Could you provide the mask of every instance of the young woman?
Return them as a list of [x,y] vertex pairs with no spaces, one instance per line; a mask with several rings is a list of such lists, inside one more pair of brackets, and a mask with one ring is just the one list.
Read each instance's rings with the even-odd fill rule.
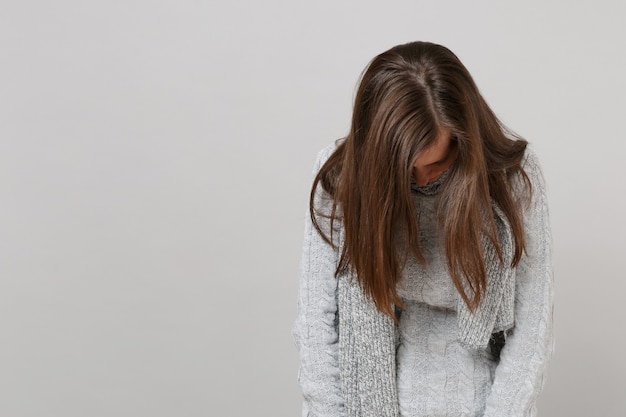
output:
[[553,352],[551,242],[544,181],[537,159],[524,140],[510,132],[500,123],[479,92],[469,72],[452,52],[442,46],[421,41],[394,47],[374,58],[363,74],[355,101],[350,133],[318,153],[305,232],[297,316],[293,336],[300,353],[301,365],[298,379],[304,396],[303,416],[504,417],[536,416],[535,404],[544,381],[546,366]]

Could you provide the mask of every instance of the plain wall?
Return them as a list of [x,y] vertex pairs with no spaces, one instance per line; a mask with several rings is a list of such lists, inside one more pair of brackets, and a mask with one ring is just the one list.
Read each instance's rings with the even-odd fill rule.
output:
[[626,337],[623,322],[626,186],[622,162],[625,150],[623,122],[626,63],[625,3],[620,1],[472,2],[425,1],[207,2],[176,0],[85,2],[63,0],[3,3],[0,23],[0,416],[299,416],[301,396],[296,382],[298,358],[290,333],[295,315],[298,267],[312,166],[317,151],[347,132],[358,75],[372,57],[394,45],[418,39],[445,44],[466,64],[492,108],[507,125],[530,141],[543,164],[551,203],[556,287],[556,352],[539,406],[540,416],[625,416]]

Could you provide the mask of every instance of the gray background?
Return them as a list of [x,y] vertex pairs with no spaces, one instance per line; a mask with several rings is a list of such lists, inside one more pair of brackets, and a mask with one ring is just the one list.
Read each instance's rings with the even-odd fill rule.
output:
[[544,166],[551,204],[556,284],[556,354],[540,404],[540,416],[625,416],[626,339],[623,322],[626,186],[622,163],[625,150],[623,122],[626,63],[623,1],[481,2],[266,1],[262,2],[137,1],[82,2],[62,0],[2,2],[0,23],[0,416],[298,416],[301,398],[296,383],[298,360],[290,333],[295,313],[297,273],[311,169],[318,150],[347,132],[357,77],[371,57],[396,44],[419,39],[446,44],[463,59],[489,103],[505,123],[531,141]]

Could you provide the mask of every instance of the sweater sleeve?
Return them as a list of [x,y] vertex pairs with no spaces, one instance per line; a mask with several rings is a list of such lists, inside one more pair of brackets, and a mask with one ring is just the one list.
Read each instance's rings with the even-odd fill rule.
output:
[[515,325],[507,338],[497,366],[491,391],[487,398],[484,417],[536,417],[536,401],[545,381],[546,369],[554,351],[553,328],[553,279],[551,259],[551,237],[545,186],[543,175],[533,151],[527,150],[524,168],[532,184],[532,198],[529,206],[525,209],[524,220],[526,251],[515,271]]
[[[305,225],[303,250],[300,266],[300,272],[297,317],[292,333],[300,358],[300,366],[298,374],[298,380],[303,396],[302,417],[342,417],[345,413],[339,376],[338,353],[337,302],[337,281],[335,274],[338,258],[338,252],[325,242],[314,227],[307,210]],[[314,176],[335,147],[330,145],[318,154],[314,170]],[[316,207],[327,207],[331,202],[330,198],[319,185],[316,197]],[[329,219],[318,218],[318,223],[323,230],[328,233]]]

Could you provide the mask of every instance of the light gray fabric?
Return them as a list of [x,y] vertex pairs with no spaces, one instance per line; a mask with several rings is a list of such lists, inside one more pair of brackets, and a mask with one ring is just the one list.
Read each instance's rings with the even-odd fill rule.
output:
[[[348,417],[398,416],[396,387],[395,348],[396,329],[393,320],[379,311],[363,293],[357,280],[346,275],[339,277],[338,309],[339,313],[339,364],[341,384]],[[495,248],[485,236],[483,240],[483,248],[488,276],[486,295],[477,309],[472,314],[459,295],[457,311],[459,311],[458,336],[462,344],[471,349],[486,348],[492,333],[497,330],[507,330],[513,326],[513,311],[514,283],[512,271],[510,267],[513,251],[510,227],[502,212],[494,201],[493,206],[504,262],[500,262]]]
[[338,284],[339,340],[339,366],[341,385],[347,415],[351,417],[394,417],[398,415],[395,364],[396,342],[395,324],[389,316],[379,313],[371,300],[366,297],[356,281],[351,281],[346,277],[341,277]]
[[[293,333],[301,358],[299,381],[304,396],[303,416],[398,415],[399,411],[396,386],[400,375],[421,383],[434,375],[415,374],[402,362],[403,369],[396,370],[395,348],[400,336],[396,331],[378,330],[392,328],[390,319],[362,313],[364,308],[372,308],[358,288],[333,276],[339,254],[323,241],[306,220],[297,318]],[[545,369],[552,352],[552,279],[550,259],[551,245],[543,179],[534,155],[528,150],[524,166],[534,187],[533,203],[525,213],[525,222],[528,250],[510,280],[513,285],[491,286],[494,303],[479,317],[493,319],[493,311],[504,311],[493,325],[457,327],[457,339],[466,341],[466,347],[446,348],[446,358],[472,369],[470,346],[484,346],[487,331],[509,326],[514,315],[516,325],[510,334],[493,377],[486,376],[490,390],[482,389],[474,393],[483,408],[485,417],[527,417],[535,414],[534,404],[543,384]],[[418,394],[425,397],[414,399],[432,404],[442,403],[441,410],[446,409],[442,392],[429,391]],[[433,347],[437,346],[439,334],[450,336],[449,329],[433,329],[433,334],[423,336],[434,341]],[[315,173],[334,149],[334,144],[319,153]],[[458,309],[458,323],[472,318],[461,319],[464,305],[457,300],[448,307]],[[340,375],[340,367],[343,374],[357,373],[361,382],[355,384]],[[346,317],[357,317],[351,321],[352,330],[340,329],[347,321]],[[479,415],[460,411],[452,415],[475,417]],[[399,340],[403,347],[411,347],[412,340]],[[320,204],[329,203],[321,193],[317,198]],[[357,306],[352,310],[338,306],[350,300],[347,305]],[[404,417],[424,417],[428,414],[415,413]],[[456,317],[441,323],[457,323]],[[499,306],[497,300],[508,300]],[[365,350],[378,352],[372,356]],[[450,381],[458,376],[450,375]]]
[[436,196],[428,196],[421,193],[414,193],[413,198],[419,214],[419,238],[426,264],[420,264],[414,257],[410,257],[397,290],[404,303],[397,332],[399,341],[396,353],[398,405],[401,416],[478,417],[484,415],[485,399],[490,390],[497,363],[489,348],[479,349],[469,349],[458,340],[458,293],[452,281],[448,270],[443,237],[438,227],[435,206]]

